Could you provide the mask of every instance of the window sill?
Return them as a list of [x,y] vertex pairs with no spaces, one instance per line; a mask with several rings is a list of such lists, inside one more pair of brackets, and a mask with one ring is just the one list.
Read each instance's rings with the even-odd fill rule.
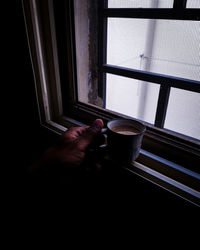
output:
[[[200,174],[196,173],[185,168],[179,165],[173,163],[167,160],[156,155],[150,153],[142,149],[137,160],[127,167],[123,167],[130,173],[135,174],[148,181],[188,201],[197,206],[200,206]],[[49,130],[55,134],[55,133],[59,135],[66,131],[67,129],[66,127],[76,126],[80,126],[84,125],[84,124],[70,118],[65,118],[65,127],[57,123],[58,122],[49,121],[44,124],[43,123],[43,127]]]
[[200,192],[190,187],[179,182],[174,179],[167,176],[146,166],[136,161],[130,167],[126,168],[126,170],[143,178],[148,181],[149,181],[170,192],[188,201],[197,206],[200,206]]

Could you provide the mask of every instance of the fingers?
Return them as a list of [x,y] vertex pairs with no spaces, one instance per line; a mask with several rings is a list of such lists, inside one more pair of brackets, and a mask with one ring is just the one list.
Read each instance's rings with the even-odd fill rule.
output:
[[83,151],[85,151],[89,145],[93,142],[94,138],[99,134],[104,125],[102,120],[100,119],[96,119],[90,127],[86,129],[84,133],[80,136],[78,144],[79,144],[79,148]]
[[90,127],[88,126],[84,126],[82,127],[72,127],[63,134],[60,139],[61,144],[66,144],[71,143],[77,141],[77,139]]
[[71,130],[68,130],[72,133],[71,134],[78,137],[82,135],[89,127],[90,126],[84,126],[82,127],[73,127],[69,129]]

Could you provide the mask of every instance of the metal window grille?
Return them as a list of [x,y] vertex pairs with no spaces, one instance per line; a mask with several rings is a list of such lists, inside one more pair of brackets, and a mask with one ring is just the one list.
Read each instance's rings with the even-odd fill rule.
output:
[[165,127],[164,126],[165,118],[168,105],[169,97],[171,87],[175,87],[180,89],[187,90],[200,93],[200,81],[193,80],[187,79],[155,73],[145,71],[110,65],[106,64],[107,44],[107,21],[109,17],[122,18],[138,18],[157,19],[180,20],[200,21],[200,13],[199,9],[186,9],[187,0],[174,0],[173,8],[169,9],[165,8],[161,9],[151,8],[152,9],[142,8],[108,8],[108,0],[104,0],[99,2],[101,2],[99,10],[100,29],[99,34],[100,43],[99,58],[100,79],[99,94],[103,101],[104,109],[106,106],[106,73],[110,73],[112,74],[159,84],[160,88],[154,126],[161,128]]

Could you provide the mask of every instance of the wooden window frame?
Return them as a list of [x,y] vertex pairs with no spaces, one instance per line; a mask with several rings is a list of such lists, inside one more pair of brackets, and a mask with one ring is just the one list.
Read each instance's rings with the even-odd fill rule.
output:
[[[38,0],[22,0],[28,40],[35,82],[41,125],[48,129],[59,134],[63,133],[68,128],[72,126],[78,126],[91,123],[94,119],[99,118],[103,119],[105,123],[113,118],[124,117],[114,112],[109,112],[103,108],[98,107],[93,105],[79,102],[77,96],[76,75],[75,44],[73,12],[73,1],[61,1],[65,15],[60,18],[68,25],[63,26],[63,43],[59,44],[66,56],[60,61],[57,43],[58,42],[54,19],[54,4],[53,0],[40,1]],[[126,170],[144,178],[166,189],[199,206],[200,206],[200,171],[199,167],[200,157],[200,143],[186,138],[180,134],[164,131],[147,123],[147,130],[144,137],[142,149],[139,158]],[[109,65],[104,65],[101,70],[109,70]],[[138,72],[134,71],[134,74]]]

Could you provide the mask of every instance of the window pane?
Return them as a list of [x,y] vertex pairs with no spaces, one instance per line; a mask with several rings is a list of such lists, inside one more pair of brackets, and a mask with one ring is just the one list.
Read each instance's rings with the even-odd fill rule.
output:
[[200,8],[200,1],[198,0],[187,0],[187,8]]
[[196,80],[200,80],[200,22],[196,21],[157,20],[141,19],[115,18],[108,18],[107,51],[107,63],[110,64],[152,72],[181,77]]
[[110,74],[107,74],[106,100],[106,108],[113,111],[148,122],[153,124],[154,123],[157,105],[159,91],[160,85],[134,79],[118,76]]
[[166,128],[195,138],[200,139],[200,94],[198,93],[187,91],[174,88],[171,88],[170,96],[169,101],[164,128]]
[[173,0],[108,0],[108,7],[111,8],[172,8],[173,6]]

